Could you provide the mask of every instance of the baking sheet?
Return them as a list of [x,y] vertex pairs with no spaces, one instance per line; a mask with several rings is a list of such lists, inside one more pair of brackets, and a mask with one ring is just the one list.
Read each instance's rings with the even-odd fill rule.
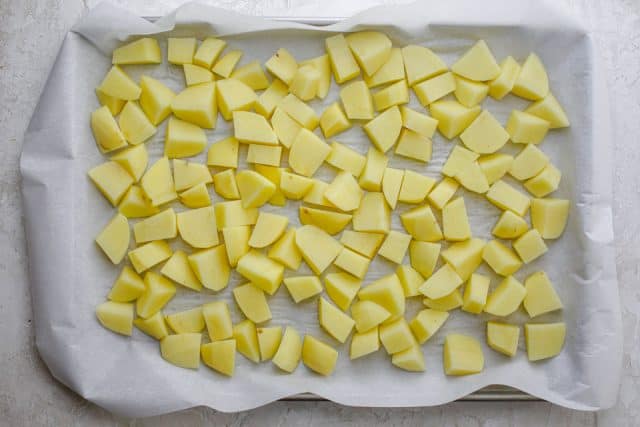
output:
[[[376,8],[334,25],[318,28],[295,23],[260,19],[192,3],[152,23],[108,4],[101,4],[82,19],[66,39],[27,132],[21,164],[26,227],[38,349],[54,376],[84,397],[112,411],[127,416],[146,416],[202,405],[225,411],[237,411],[256,407],[278,399],[307,391],[343,404],[362,406],[420,406],[446,403],[490,384],[508,385],[553,402],[576,409],[595,410],[614,405],[621,368],[621,325],[612,241],[611,188],[611,163],[606,93],[589,32],[555,6],[544,3],[521,5],[495,0],[485,2],[480,10],[471,0],[445,3],[429,1],[413,5]],[[397,45],[413,43],[427,45],[449,64],[479,38],[486,39],[498,59],[510,54],[522,61],[531,49],[538,53],[548,68],[552,90],[565,107],[573,127],[551,132],[541,147],[565,175],[555,196],[572,199],[572,210],[564,238],[549,243],[548,254],[515,274],[520,279],[543,268],[553,281],[567,309],[535,320],[567,322],[567,344],[559,357],[533,365],[526,360],[522,336],[519,354],[511,360],[494,352],[484,344],[484,315],[479,318],[457,310],[437,335],[423,346],[427,367],[425,374],[406,373],[392,367],[384,351],[353,362],[348,361],[348,344],[336,346],[341,353],[334,375],[320,378],[301,366],[291,376],[280,373],[269,363],[254,365],[239,355],[235,378],[225,378],[202,365],[197,372],[168,365],[159,355],[157,342],[136,330],[130,339],[105,331],[95,319],[94,306],[102,302],[119,271],[106,260],[92,240],[115,212],[88,180],[87,170],[105,160],[96,148],[88,123],[88,113],[99,106],[93,91],[109,67],[111,50],[129,37],[141,34],[156,34],[164,48],[167,35],[224,36],[230,47],[245,51],[241,64],[257,59],[263,62],[279,47],[286,47],[300,60],[323,53],[323,40],[329,31],[348,31],[374,27],[386,31]],[[485,372],[461,378],[445,377],[440,366],[443,338],[454,331],[474,335],[483,343]],[[314,302],[294,305],[284,289],[270,299],[274,325],[291,325],[335,345],[334,341],[318,328]],[[482,198],[464,192],[474,235],[487,238],[499,212]],[[220,294],[181,291],[165,310],[169,313],[221,298],[230,302],[235,322],[240,319],[229,290],[242,281],[235,273],[228,289]],[[436,177],[453,144],[438,135],[434,140],[433,160],[426,166],[393,156],[390,166],[415,170]],[[181,68],[163,65],[126,68],[135,79],[144,73],[161,79],[178,91],[183,85]],[[499,103],[489,99],[483,104],[504,124],[512,108],[524,108],[527,103],[511,96]],[[370,144],[362,130],[358,126],[334,138],[364,153]],[[394,270],[394,266],[377,258],[370,268],[365,283]],[[152,160],[161,156],[164,124],[147,144]],[[220,119],[218,129],[207,133],[212,143],[230,134],[229,124]],[[290,202],[285,210],[268,206],[264,209],[286,212],[296,226],[298,204]],[[318,113],[338,96],[335,83],[326,101],[311,104]],[[324,165],[317,176],[328,181],[336,173]],[[419,310],[420,301],[409,301],[407,318]],[[506,320],[523,324],[528,318],[518,312]],[[401,230],[398,215],[394,215],[393,228]],[[412,207],[400,204],[397,214]],[[310,271],[304,265],[296,275]],[[492,275],[492,287],[499,281]]]

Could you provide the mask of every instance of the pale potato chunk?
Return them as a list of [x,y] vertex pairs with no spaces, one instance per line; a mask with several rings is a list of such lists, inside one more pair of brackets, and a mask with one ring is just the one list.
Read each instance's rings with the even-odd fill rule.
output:
[[420,292],[427,297],[433,299],[438,299],[450,294],[460,286],[463,282],[463,281],[453,268],[449,264],[445,264],[428,278],[419,289]]
[[162,61],[162,56],[159,44],[155,38],[144,37],[114,49],[112,53],[112,64],[118,64],[122,65],[127,64],[160,64]]
[[345,230],[342,235],[340,241],[343,245],[371,259],[377,252],[384,238],[384,234],[361,232],[349,230]]
[[312,65],[305,65],[298,68],[293,78],[289,88],[292,94],[293,94],[303,101],[308,101],[314,98],[316,95],[320,79],[320,72]]
[[390,209],[386,202],[382,193],[370,192],[363,195],[359,208],[353,213],[353,229],[356,231],[379,233],[385,233],[389,232],[391,220]]
[[236,181],[241,198],[243,209],[258,208],[267,203],[274,194],[276,190],[276,186],[266,178],[257,172],[249,170],[244,170],[236,173]]
[[311,177],[320,167],[331,151],[330,146],[323,141],[311,131],[303,128],[298,133],[292,143],[288,160],[293,171],[307,177]]
[[516,253],[511,249],[496,240],[490,240],[484,247],[482,254],[482,259],[498,274],[504,276],[508,276],[516,272],[522,266],[522,262]]
[[163,338],[160,342],[160,348],[162,357],[170,363],[176,366],[192,369],[198,369],[200,362],[200,357],[201,333],[179,333],[181,334],[169,335]]
[[185,161],[178,159],[173,159],[173,170],[174,184],[176,191],[181,191],[192,187],[201,183],[207,184],[213,182],[210,172],[206,165],[198,163]]
[[201,346],[201,356],[204,364],[205,364],[216,371],[230,377],[234,375],[235,367],[236,341],[234,338],[220,341],[208,343]]
[[108,299],[117,302],[130,302],[136,299],[144,292],[145,286],[141,277],[129,266],[124,266],[120,274],[114,283],[108,295]]
[[200,208],[177,213],[177,225],[178,231],[183,241],[195,248],[207,248],[215,246],[219,244],[218,230],[215,211],[212,206]]
[[141,94],[139,100],[140,106],[152,124],[156,126],[171,114],[171,103],[176,94],[161,82],[148,76],[144,75],[140,79]]
[[266,361],[272,359],[276,352],[280,344],[282,337],[282,327],[278,326],[276,327],[271,327],[257,328],[257,334],[261,361]]
[[396,274],[398,277],[401,283],[406,297],[411,297],[420,295],[418,288],[424,283],[424,279],[421,274],[409,265],[399,265],[396,270]]
[[415,344],[415,339],[408,324],[404,318],[400,317],[400,318],[389,323],[385,323],[379,326],[379,336],[382,344],[388,354],[395,354],[407,349]]
[[416,111],[405,106],[401,106],[400,109],[402,118],[402,122],[404,127],[428,138],[432,138],[438,126],[438,120]]
[[366,275],[370,263],[370,259],[347,248],[344,247],[334,262],[334,265],[350,273],[354,276],[361,279]]
[[144,275],[145,291],[136,301],[136,309],[138,316],[146,319],[158,312],[172,299],[176,292],[176,288],[169,280],[154,272],[149,272]]
[[535,228],[528,231],[513,242],[513,247],[520,257],[525,263],[529,263],[538,258],[548,251],[547,247],[539,232]]
[[367,86],[371,88],[385,84],[394,83],[405,78],[404,63],[401,48],[392,48],[388,60],[378,68],[378,70],[370,76],[366,74],[363,76]]
[[237,68],[231,73],[230,77],[237,80],[241,81],[254,90],[261,90],[266,89],[269,85],[269,81],[262,68],[259,61],[255,60]]
[[350,348],[350,359],[353,360],[375,352],[379,350],[379,335],[378,328],[374,327],[366,331],[355,333],[352,338]]
[[211,69],[215,61],[226,46],[226,42],[224,40],[208,37],[199,45],[193,57],[193,63],[199,66]]
[[548,198],[546,199],[532,199],[531,204],[531,218],[532,226],[538,230],[543,239],[556,239],[561,236],[566,226],[570,204],[569,200]]
[[331,210],[317,209],[304,206],[299,206],[299,215],[301,224],[306,225],[314,225],[332,235],[338,234],[340,232],[352,221],[352,215],[333,211]]
[[481,154],[488,154],[493,153],[500,149],[509,139],[509,135],[506,131],[490,112],[483,110],[467,128],[460,134],[460,138],[465,145],[474,152]]
[[506,125],[506,131],[509,133],[511,141],[515,143],[532,144],[537,144],[541,142],[547,134],[550,125],[549,122],[531,114],[517,110],[513,110]]
[[234,332],[229,309],[227,303],[224,301],[215,301],[202,305],[202,311],[209,337],[210,337],[211,341],[217,341],[229,339],[234,336]]
[[283,278],[284,266],[269,258],[255,250],[251,250],[241,257],[238,261],[236,268],[238,273],[249,280],[255,285],[270,295],[274,294],[280,286]]
[[156,340],[160,340],[169,335],[169,330],[167,327],[166,322],[164,316],[161,311],[160,311],[146,319],[139,317],[133,320],[133,324],[140,330],[144,333],[156,339]]
[[371,191],[380,191],[384,172],[388,163],[388,159],[384,154],[384,153],[374,148],[369,148],[366,158],[366,162],[359,179],[359,184],[364,190]]
[[342,87],[340,91],[340,96],[347,118],[353,120],[370,120],[374,118],[374,110],[372,98],[369,90],[364,82],[359,80]]
[[325,40],[325,45],[330,62],[334,77],[337,83],[340,84],[355,77],[360,74],[360,69],[353,55],[345,38],[342,34],[340,34],[329,37]]
[[203,151],[207,143],[206,135],[202,128],[189,122],[171,116],[166,129],[165,140],[165,149],[164,154],[169,158],[181,158],[194,156]]
[[280,179],[280,190],[287,199],[294,200],[299,200],[306,196],[313,186],[314,182],[312,179],[288,172],[282,172]]
[[547,121],[550,123],[550,128],[554,129],[567,127],[571,126],[569,120],[565,112],[557,100],[551,92],[546,97],[533,103],[528,107],[524,111]]
[[459,187],[459,184],[454,180],[445,176],[434,188],[428,195],[427,198],[431,204],[437,208],[442,210],[446,204],[453,196]]
[[132,332],[134,312],[132,303],[108,301],[101,304],[96,307],[96,316],[103,327],[120,334],[130,336]]
[[384,241],[378,252],[379,255],[392,262],[399,264],[401,264],[411,241],[411,236],[407,234],[393,230],[391,230]]
[[371,301],[385,308],[391,314],[390,318],[396,318],[403,315],[405,311],[405,298],[403,289],[399,279],[396,274],[390,274],[375,281],[363,288],[358,293],[358,299],[365,301]]
[[448,67],[435,53],[426,47],[415,45],[408,45],[401,49],[407,79],[407,83],[411,86],[422,81],[447,71]]
[[183,73],[185,77],[185,82],[186,86],[192,86],[204,83],[208,83],[213,81],[214,77],[213,73],[206,68],[191,64],[183,64]]
[[492,230],[492,234],[497,237],[503,239],[511,239],[518,238],[528,230],[528,225],[524,219],[510,211],[504,211]]
[[233,111],[234,137],[240,142],[251,144],[278,145],[278,139],[275,133],[265,118],[258,114],[245,111]]
[[549,160],[548,156],[534,145],[529,143],[514,159],[510,171],[509,170],[510,175],[519,180],[525,180],[535,176],[549,164]]
[[338,307],[344,311],[348,310],[349,306],[355,297],[361,286],[362,281],[350,274],[345,272],[341,272],[337,273],[330,273],[325,276],[325,287],[327,294]]
[[363,129],[375,147],[383,153],[389,150],[397,141],[402,129],[402,117],[397,106],[393,106],[376,117],[371,120],[363,126]]
[[352,305],[351,311],[355,324],[356,329],[360,334],[374,329],[377,335],[378,331],[377,326],[381,324],[391,317],[391,313],[382,306],[372,301],[366,300],[361,300]]
[[313,297],[321,293],[323,289],[320,280],[317,276],[299,276],[295,277],[289,277],[284,279],[284,284],[295,303],[298,303],[302,301]]
[[331,264],[338,255],[342,249],[342,245],[321,229],[313,225],[304,225],[296,230],[295,242],[305,261],[314,272],[319,275]]
[[487,199],[492,203],[501,209],[505,210],[509,210],[520,216],[524,216],[528,210],[530,205],[530,199],[526,196],[502,180],[499,180],[494,183],[486,194]]
[[320,99],[325,99],[327,95],[330,88],[331,82],[331,64],[329,58],[330,57],[326,54],[311,59],[300,62],[298,66],[312,65],[317,69],[320,74],[318,85],[316,92],[316,97]]
[[214,291],[218,291],[223,289],[227,286],[229,279],[231,273],[225,245],[219,245],[215,247],[198,251],[187,256],[189,265],[201,284],[206,288]]
[[454,94],[459,103],[467,107],[473,107],[481,103],[486,97],[489,91],[489,87],[487,84],[473,81],[459,76],[455,76],[455,85],[456,83]]
[[439,330],[449,317],[449,313],[446,311],[442,311],[431,309],[422,309],[409,324],[410,328],[419,344],[423,344],[433,336]]
[[415,240],[410,243],[409,249],[410,259],[410,263],[413,268],[426,278],[430,277],[436,265],[440,252],[441,245],[438,243],[424,242]]
[[464,201],[464,200],[461,196],[445,205],[442,211],[443,229],[444,238],[449,241],[461,241],[469,239],[471,236],[471,231]]
[[204,128],[211,129],[216,128],[217,120],[216,83],[210,82],[188,87],[179,93],[172,99],[171,108],[176,117]]
[[331,151],[329,155],[326,159],[326,162],[339,169],[350,172],[355,177],[359,177],[364,169],[366,162],[365,156],[346,146],[334,141],[331,144]]
[[243,52],[238,50],[232,50],[227,53],[223,56],[218,59],[215,64],[211,69],[214,73],[221,77],[225,78],[229,78],[237,64],[240,60],[243,55]]
[[265,64],[265,66],[270,73],[290,86],[298,69],[298,64],[296,60],[290,52],[283,48],[279,48],[276,52]]
[[98,87],[99,90],[109,96],[127,101],[140,99],[141,89],[118,65],[113,65]]
[[404,171],[402,170],[391,168],[386,168],[383,177],[382,184],[382,188],[385,199],[393,211],[396,207],[400,191],[404,177]]
[[355,210],[360,206],[360,202],[364,193],[351,173],[343,171],[338,173],[334,179],[327,188],[324,195],[330,202],[341,210],[347,212]]
[[295,229],[290,227],[283,235],[268,251],[268,256],[282,264],[286,267],[292,270],[298,270],[299,267],[302,261],[302,256],[295,243]]
[[500,74],[501,70],[488,46],[484,40],[479,40],[453,64],[451,68],[454,73],[474,81],[486,81],[494,79]]
[[99,148],[104,153],[110,152],[127,146],[127,142],[117,123],[106,105],[94,111],[91,115],[91,126],[94,137]]
[[437,127],[441,134],[448,139],[452,139],[461,134],[478,116],[481,112],[480,106],[476,106],[469,108],[455,101],[445,100],[441,100],[430,104],[429,109],[432,117],[438,121]]
[[491,185],[502,178],[511,168],[513,163],[514,158],[512,156],[502,153],[495,153],[489,155],[483,156],[478,159],[478,164],[485,176],[489,185]]
[[307,334],[304,338],[302,349],[302,361],[308,368],[317,373],[326,376],[330,375],[335,368],[338,356],[338,352],[327,344]]
[[193,333],[200,332],[204,329],[205,325],[201,307],[197,307],[195,308],[170,314],[166,316],[166,321],[167,323],[175,333]]
[[517,325],[513,325],[499,322],[489,321],[487,324],[487,328],[486,332],[487,336],[487,343],[492,349],[512,358],[517,351],[520,332],[520,327]]
[[236,286],[233,290],[233,296],[239,308],[246,317],[254,323],[262,323],[271,319],[272,315],[263,290],[255,286],[251,282],[240,286]]
[[463,298],[462,310],[470,313],[477,314],[482,312],[486,304],[490,282],[490,278],[486,276],[478,274],[472,274],[465,287]]
[[109,110],[112,115],[115,116],[120,113],[122,109],[127,101],[113,97],[96,88],[95,92],[99,102],[102,106],[106,106]]
[[343,111],[338,102],[335,102],[327,107],[321,115],[319,120],[319,124],[325,138],[329,138],[337,134],[346,130],[351,127],[351,123]]
[[265,212],[260,212],[255,226],[252,232],[249,242],[249,246],[256,248],[264,248],[279,239],[284,232],[288,224],[288,217]]
[[253,90],[244,83],[236,79],[228,78],[228,79],[216,81],[218,109],[225,120],[231,120],[234,111],[248,111],[253,108],[257,100],[257,96]]
[[272,117],[272,115],[276,108],[288,93],[289,89],[283,82],[277,79],[274,79],[271,84],[257,99],[254,107],[256,112],[268,119]]
[[160,271],[160,273],[174,281],[188,288],[198,292],[202,289],[202,285],[190,265],[188,257],[186,253],[180,250],[176,250],[164,265]]
[[423,372],[425,369],[424,355],[419,345],[414,345],[404,350],[392,355],[392,364],[397,367],[406,371],[413,372]]
[[527,352],[529,361],[536,361],[551,358],[557,356],[563,349],[566,333],[566,325],[562,322],[558,323],[525,324],[525,337]]
[[292,327],[287,327],[283,335],[277,351],[271,360],[277,367],[286,372],[291,373],[297,368],[302,354],[302,340],[297,330]]
[[230,168],[238,168],[238,156],[239,144],[238,140],[233,137],[228,137],[212,144],[208,151],[207,160],[207,166],[214,166]]
[[251,361],[258,364],[260,360],[260,354],[256,328],[254,323],[247,319],[233,326],[233,337],[236,341],[237,350],[244,356]]
[[530,53],[520,69],[512,90],[512,93],[523,98],[534,101],[539,100],[547,96],[549,92],[549,83],[547,73],[543,64],[539,57],[534,53]]
[[172,64],[181,65],[186,63],[188,64],[192,63],[197,45],[197,40],[191,37],[187,38],[168,38],[168,62]]
[[432,152],[432,141],[427,137],[408,129],[402,129],[399,138],[398,143],[395,150],[395,154],[423,162],[427,162],[431,160]]
[[448,248],[442,251],[442,259],[449,264],[463,280],[467,280],[482,262],[483,251],[485,244],[485,240],[474,238],[464,241],[450,244]]
[[376,111],[383,111],[390,107],[408,103],[409,101],[409,91],[405,80],[401,80],[376,92],[372,97]]
[[521,283],[512,276],[507,276],[488,297],[486,305],[484,309],[485,312],[496,316],[508,316],[517,310],[524,299],[526,294],[526,289]]
[[539,198],[543,197],[557,190],[562,176],[561,171],[549,162],[537,175],[531,178],[524,183],[525,188],[533,195]]
[[413,204],[422,203],[425,199],[427,195],[434,186],[436,182],[436,180],[432,178],[407,169],[404,172],[404,177],[398,198],[398,201],[405,203],[409,203]]
[[176,214],[172,208],[168,208],[168,209],[149,217],[135,224],[133,228],[135,239],[137,244],[144,243],[156,240],[163,240],[173,238],[177,236],[177,232]]
[[118,118],[118,124],[125,138],[130,144],[135,145],[140,144],[148,139],[155,134],[156,128],[149,120],[141,108],[134,101],[127,101]]
[[216,193],[225,199],[236,200],[240,199],[240,194],[237,183],[236,178],[235,171],[232,169],[227,169],[212,176],[213,186]]
[[446,375],[466,375],[478,373],[482,371],[484,366],[484,358],[481,347],[475,338],[469,336],[458,334],[450,334],[445,339],[443,357],[444,370]]
[[456,89],[456,82],[453,73],[447,72],[421,82],[413,86],[413,89],[421,105],[426,106],[455,91]]
[[310,130],[314,130],[319,124],[319,117],[311,107],[299,99],[294,94],[289,94],[281,101],[278,107],[288,114],[291,118],[302,126]]
[[117,213],[97,236],[95,240],[98,245],[113,264],[119,264],[122,260],[127,252],[130,241],[130,233],[128,220],[124,215]]
[[495,99],[500,100],[509,93],[510,93],[520,72],[520,66],[516,60],[511,56],[509,56],[500,63],[500,74],[492,80],[488,82],[489,90],[489,95]]
[[391,54],[392,42],[385,33],[373,31],[362,31],[354,33],[348,34],[345,38],[357,62],[364,71],[366,75],[371,76],[388,60]]
[[128,256],[135,270],[139,274],[167,259],[172,255],[172,250],[166,242],[162,241],[155,241],[143,245],[133,250],[129,251]]
[[563,305],[551,282],[548,277],[542,270],[531,275],[525,279],[526,295],[523,302],[523,306],[531,318],[535,317],[539,315],[562,309]]

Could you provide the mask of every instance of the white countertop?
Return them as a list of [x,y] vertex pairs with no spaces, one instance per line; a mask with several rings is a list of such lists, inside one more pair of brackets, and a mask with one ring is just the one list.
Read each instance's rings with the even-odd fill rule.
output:
[[[571,411],[547,403],[533,402],[521,403],[459,402],[435,408],[416,409],[348,408],[325,402],[278,402],[252,411],[235,414],[222,414],[207,408],[198,408],[164,416],[136,421],[130,424],[159,426],[192,425],[285,425],[294,424],[325,425],[345,424],[375,426],[382,425],[529,426],[555,425],[572,426],[632,426],[640,423],[640,250],[640,175],[637,171],[640,159],[640,2],[633,0],[563,0],[567,7],[591,26],[607,67],[613,129],[612,141],[601,141],[613,144],[615,164],[614,191],[614,226],[616,238],[618,278],[620,283],[625,337],[624,373],[618,404],[615,408],[597,413]],[[54,380],[39,358],[34,345],[19,186],[18,162],[25,130],[64,35],[86,8],[97,4],[96,0],[0,0],[0,178],[0,343],[0,425],[14,426],[31,425],[129,425],[131,420],[117,418],[81,398]],[[211,0],[200,1],[257,15],[322,16],[347,16],[374,5],[400,2],[392,0]],[[164,14],[182,2],[178,0],[115,0],[115,2],[145,16]]]

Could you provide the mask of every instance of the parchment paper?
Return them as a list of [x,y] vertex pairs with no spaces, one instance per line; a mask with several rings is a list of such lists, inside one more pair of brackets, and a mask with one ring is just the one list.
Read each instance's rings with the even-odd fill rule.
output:
[[[343,404],[361,406],[412,406],[437,405],[454,400],[490,384],[507,384],[571,409],[596,410],[614,405],[621,369],[621,327],[612,233],[609,111],[599,63],[587,30],[557,7],[541,2],[522,3],[466,0],[453,2],[427,1],[413,5],[376,8],[329,27],[316,28],[294,23],[273,22],[196,4],[187,5],[153,23],[104,3],[89,12],[66,38],[29,127],[21,161],[23,195],[38,349],[53,375],[82,396],[111,411],[128,416],[145,416],[205,405],[225,412],[249,409],[301,392],[310,392]],[[564,106],[573,125],[568,129],[551,131],[541,147],[564,173],[560,187],[554,196],[572,200],[571,214],[564,238],[548,242],[549,253],[515,274],[521,281],[531,272],[544,269],[553,281],[566,309],[534,320],[567,322],[567,344],[559,357],[539,363],[528,363],[522,335],[519,352],[512,360],[494,352],[484,344],[485,315],[475,316],[456,310],[438,334],[424,345],[427,372],[407,373],[393,367],[384,351],[352,362],[348,361],[348,344],[339,345],[317,327],[316,301],[294,305],[284,288],[270,299],[274,325],[292,325],[339,348],[340,356],[335,373],[327,378],[317,376],[301,365],[292,375],[283,375],[270,363],[254,364],[238,355],[235,378],[225,378],[203,365],[196,372],[172,366],[160,357],[157,342],[136,330],[130,339],[102,329],[95,318],[94,307],[103,301],[120,269],[111,265],[96,246],[93,239],[115,212],[85,175],[90,168],[106,160],[97,150],[89,125],[89,113],[99,106],[93,91],[111,64],[110,49],[139,34],[156,34],[165,50],[167,35],[224,36],[230,47],[244,50],[243,64],[255,59],[265,62],[278,47],[286,47],[300,60],[323,54],[324,39],[328,33],[374,27],[386,31],[397,45],[416,43],[431,47],[449,64],[478,39],[485,38],[499,61],[508,54],[522,61],[530,51],[538,52],[548,69],[552,90]],[[487,365],[481,374],[459,378],[445,377],[441,368],[443,337],[455,331],[479,337]],[[229,301],[235,322],[241,319],[229,292],[241,280],[235,272],[229,287],[218,295],[181,290],[165,310],[166,314],[220,298]],[[480,197],[464,192],[474,235],[487,238],[500,212]],[[426,166],[394,156],[390,166],[415,170],[436,177],[453,144],[438,135],[434,140],[433,160]],[[166,65],[125,67],[136,80],[143,72],[161,79],[178,91],[184,86],[181,68]],[[512,108],[524,108],[528,103],[509,95],[502,103],[487,99],[484,104],[504,125]],[[370,144],[359,126],[333,138],[364,153]],[[364,283],[395,270],[395,266],[377,257]],[[164,124],[147,144],[153,161],[162,153]],[[229,124],[220,118],[218,129],[207,133],[211,144],[230,134]],[[335,82],[326,101],[311,104],[318,113],[338,96]],[[290,202],[284,210],[297,226],[297,203]],[[411,318],[421,305],[418,298],[408,304],[407,318]],[[336,173],[324,165],[317,176],[327,181]],[[528,318],[520,311],[506,320],[523,324]],[[393,227],[401,230],[398,215],[394,213]],[[421,110],[412,94],[411,105]],[[412,207],[401,204],[396,213]],[[492,274],[492,288],[500,281]],[[517,152],[512,145],[504,151]],[[298,274],[309,272],[305,265]]]

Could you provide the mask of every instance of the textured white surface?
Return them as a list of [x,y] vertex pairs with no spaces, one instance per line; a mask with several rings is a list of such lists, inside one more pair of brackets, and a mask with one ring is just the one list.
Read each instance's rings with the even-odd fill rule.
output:
[[[491,403],[457,403],[433,409],[398,410],[341,408],[329,403],[279,403],[248,413],[226,415],[203,409],[196,409],[140,422],[155,425],[241,424],[245,425],[309,423],[315,425],[329,425],[339,422],[354,424],[424,424],[428,419],[439,425],[635,425],[637,421],[640,365],[638,335],[640,301],[637,287],[639,258],[638,227],[635,212],[640,208],[639,179],[635,171],[639,154],[633,137],[640,135],[640,123],[637,119],[640,108],[640,57],[636,54],[640,39],[640,5],[635,1],[566,1],[568,7],[592,26],[598,44],[608,66],[608,80],[612,93],[612,119],[615,132],[611,140],[616,161],[614,214],[617,249],[618,274],[621,287],[625,332],[625,375],[617,408],[598,414],[579,413],[560,409],[544,403],[501,404]],[[15,425],[110,425],[126,423],[83,401],[54,381],[43,366],[34,350],[30,321],[31,317],[18,189],[17,161],[24,131],[61,41],[70,26],[87,6],[81,1],[0,1],[0,106],[0,134],[5,142],[0,147],[0,277],[4,278],[0,291],[0,373],[0,424]],[[216,1],[211,3],[250,13],[268,15],[285,14],[303,16],[345,16],[378,2],[350,2],[324,1],[317,5],[305,0],[267,1]],[[161,2],[141,1],[118,2],[143,15],[154,15],[166,12],[180,2],[167,0]]]

